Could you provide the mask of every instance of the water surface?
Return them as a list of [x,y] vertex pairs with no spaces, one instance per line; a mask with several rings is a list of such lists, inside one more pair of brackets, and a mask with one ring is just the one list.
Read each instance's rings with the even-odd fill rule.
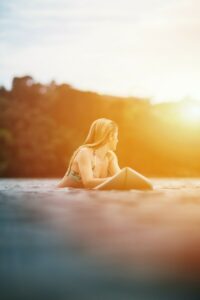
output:
[[154,191],[96,191],[64,188],[60,190],[56,188],[57,179],[0,179],[0,185],[0,278],[2,299],[103,299],[108,300],[125,299],[184,299],[199,299],[198,282],[200,267],[200,179],[152,179],[154,186]]

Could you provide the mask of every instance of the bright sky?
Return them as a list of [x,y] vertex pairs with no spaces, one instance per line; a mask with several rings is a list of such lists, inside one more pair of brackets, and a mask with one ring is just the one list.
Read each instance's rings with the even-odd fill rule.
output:
[[36,81],[44,83],[54,80],[58,83],[68,83],[77,88],[109,94],[124,96],[131,96],[150,97],[154,102],[179,100],[184,97],[190,97],[200,101],[200,0],[194,0],[61,0],[0,0],[0,84],[10,88],[13,76],[32,75]]

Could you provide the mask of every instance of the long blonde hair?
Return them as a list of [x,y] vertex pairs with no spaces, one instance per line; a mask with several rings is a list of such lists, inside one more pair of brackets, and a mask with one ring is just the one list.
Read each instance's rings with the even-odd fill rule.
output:
[[74,159],[81,148],[86,147],[92,148],[95,149],[99,148],[100,146],[104,146],[108,141],[110,136],[115,133],[118,128],[117,124],[113,121],[109,119],[105,118],[101,118],[96,120],[92,123],[87,136],[83,144],[76,150],[74,152],[70,160],[66,175],[68,175],[71,169],[72,164],[74,160]]

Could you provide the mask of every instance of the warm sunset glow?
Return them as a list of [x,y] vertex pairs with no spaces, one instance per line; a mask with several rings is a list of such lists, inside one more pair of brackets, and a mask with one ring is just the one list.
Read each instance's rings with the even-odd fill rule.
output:
[[185,121],[194,122],[200,121],[200,105],[196,104],[192,104],[188,103],[189,104],[185,104],[181,107],[180,114],[181,112],[181,116]]

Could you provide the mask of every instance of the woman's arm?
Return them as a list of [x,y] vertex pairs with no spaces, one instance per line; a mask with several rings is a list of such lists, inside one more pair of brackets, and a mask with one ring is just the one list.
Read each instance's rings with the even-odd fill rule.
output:
[[90,155],[87,149],[81,149],[78,154],[77,156],[77,160],[79,168],[79,170],[83,183],[86,188],[92,188],[102,183],[110,177],[102,178],[94,178],[93,175],[91,160]]
[[116,155],[113,151],[109,151],[109,159],[108,174],[112,176],[119,172],[120,172],[121,169],[120,168],[118,164],[118,159]]

